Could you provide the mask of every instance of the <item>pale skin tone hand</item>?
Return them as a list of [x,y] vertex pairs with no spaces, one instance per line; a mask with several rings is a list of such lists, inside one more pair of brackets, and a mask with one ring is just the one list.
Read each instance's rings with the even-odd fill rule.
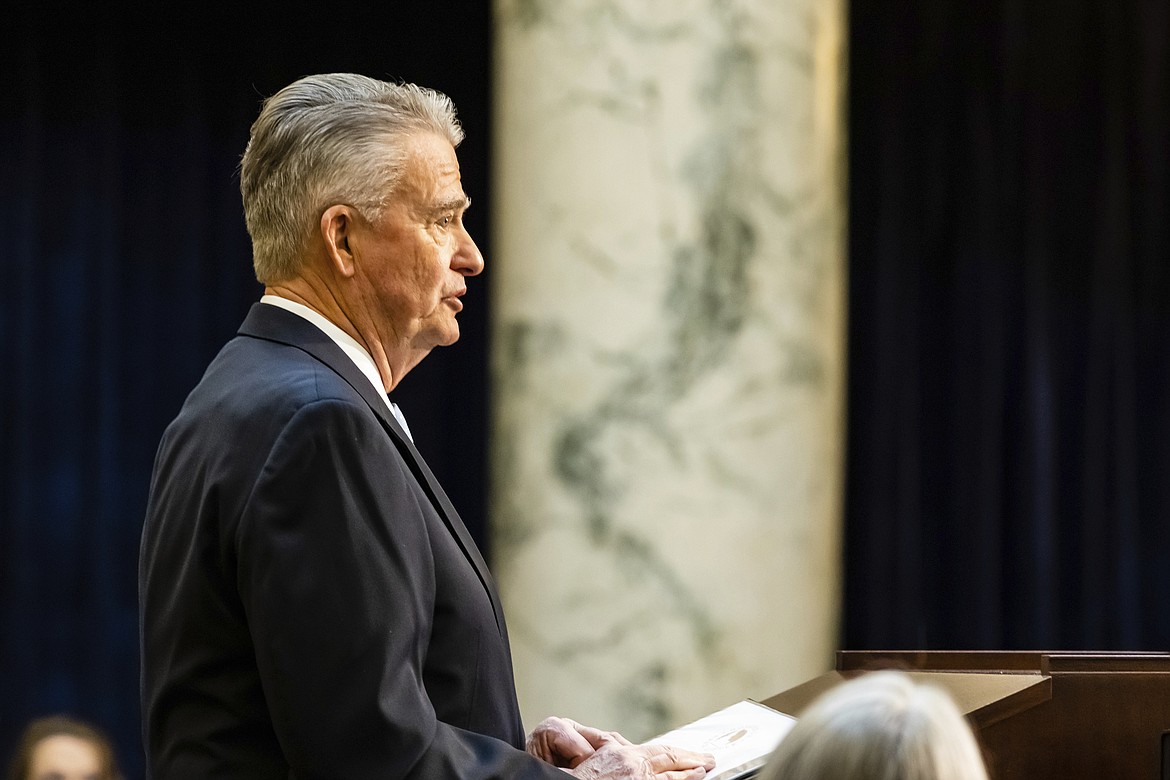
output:
[[634,745],[616,732],[609,732],[582,725],[569,719],[553,717],[541,722],[528,738],[526,748],[529,753],[553,765],[564,768],[571,776],[586,780],[697,780],[704,777],[707,771],[714,768],[714,760],[712,756],[659,745]]
[[598,749],[608,744],[628,745],[633,744],[616,732],[605,732],[576,722],[570,719],[550,716],[540,723],[527,738],[526,745],[527,752],[555,766],[573,768],[592,755]]

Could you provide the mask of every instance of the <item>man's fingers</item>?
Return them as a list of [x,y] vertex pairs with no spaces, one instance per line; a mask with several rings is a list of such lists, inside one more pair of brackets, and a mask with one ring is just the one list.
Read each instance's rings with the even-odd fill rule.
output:
[[557,744],[564,756],[589,756],[599,746],[581,732],[580,725],[572,721],[562,719],[565,727],[555,730]]
[[526,748],[528,752],[547,762],[560,767],[575,767],[595,752],[596,746],[585,736],[580,733],[580,724],[565,718],[549,717],[540,723],[527,740]]
[[588,741],[591,746],[596,749],[606,745],[614,744],[627,746],[633,744],[616,731],[605,731],[595,728],[572,722],[579,734]]
[[655,777],[664,780],[699,780],[706,776],[706,770],[702,767],[698,767],[688,770],[674,770],[656,774]]
[[610,744],[600,749],[572,772],[574,777],[595,779],[602,778],[614,778],[648,780],[698,780],[705,777],[708,771],[713,770],[715,765],[714,757],[707,754],[693,752],[658,744],[635,746]]
[[699,753],[663,745],[645,745],[644,750],[651,751],[647,757],[652,771],[657,775],[665,772],[683,770],[684,772],[698,768],[706,770],[713,769],[715,764],[714,757],[709,754]]

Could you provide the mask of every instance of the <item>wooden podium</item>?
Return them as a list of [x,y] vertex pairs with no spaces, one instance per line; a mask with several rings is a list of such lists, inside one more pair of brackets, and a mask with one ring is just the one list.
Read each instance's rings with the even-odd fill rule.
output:
[[947,690],[967,715],[982,742],[992,780],[1156,780],[1163,778],[1162,733],[1170,730],[1170,653],[1017,652],[961,652],[939,651],[886,652],[839,651],[835,670],[763,701],[767,706],[795,716],[820,693],[853,676],[876,669],[899,669]]

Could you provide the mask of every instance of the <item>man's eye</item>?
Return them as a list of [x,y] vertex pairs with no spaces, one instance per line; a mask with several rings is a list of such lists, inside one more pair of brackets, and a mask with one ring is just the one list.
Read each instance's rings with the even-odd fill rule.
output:
[[454,219],[450,216],[444,216],[439,219],[437,223],[440,227],[448,227]]

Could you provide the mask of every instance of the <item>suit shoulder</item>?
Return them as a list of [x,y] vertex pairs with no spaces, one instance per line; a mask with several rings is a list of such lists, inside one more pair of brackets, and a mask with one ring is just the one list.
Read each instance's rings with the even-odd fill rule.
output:
[[283,436],[303,409],[314,407],[316,416],[337,410],[375,431],[382,426],[364,398],[342,377],[325,364],[297,348],[242,336],[228,343],[211,364],[161,438],[156,469],[177,458],[249,471],[260,466],[267,451]]
[[233,409],[246,416],[262,413],[288,417],[305,404],[329,400],[365,405],[361,396],[346,380],[330,367],[299,348],[240,335],[229,342],[209,366],[202,379],[188,398],[183,410],[215,410],[230,413]]

